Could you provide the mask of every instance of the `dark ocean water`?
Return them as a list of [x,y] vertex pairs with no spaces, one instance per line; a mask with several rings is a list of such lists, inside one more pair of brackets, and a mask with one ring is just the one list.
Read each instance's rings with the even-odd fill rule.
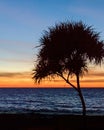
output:
[[[0,113],[39,113],[58,114],[81,114],[82,112],[82,108],[80,100],[76,91],[72,89],[32,89],[31,88],[27,89],[18,89],[14,88],[16,89],[0,89]],[[89,88],[91,89],[82,89],[83,94],[85,99],[87,110],[87,115],[104,115],[104,89],[93,89]]]

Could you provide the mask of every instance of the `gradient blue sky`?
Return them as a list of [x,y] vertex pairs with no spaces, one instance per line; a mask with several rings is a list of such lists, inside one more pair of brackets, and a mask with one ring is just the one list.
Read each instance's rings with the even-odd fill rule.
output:
[[[41,36],[43,32],[43,30],[48,30],[46,29],[50,26],[54,26],[54,24],[63,21],[69,20],[73,21],[77,21],[82,20],[85,24],[92,25],[95,29],[97,31],[102,33],[100,35],[102,40],[104,40],[104,0],[0,0],[0,74],[0,78],[5,78],[10,76],[11,78],[11,74],[29,74],[33,68],[33,64],[37,50],[34,47],[39,44],[39,39]],[[103,71],[100,72],[99,69],[96,69],[98,73],[103,73],[101,72]],[[103,67],[100,69],[103,70]]]

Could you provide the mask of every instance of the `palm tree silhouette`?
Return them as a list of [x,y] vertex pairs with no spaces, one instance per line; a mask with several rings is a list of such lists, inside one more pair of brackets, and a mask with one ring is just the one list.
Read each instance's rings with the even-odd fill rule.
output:
[[[99,38],[99,33],[95,32],[93,28],[84,24],[80,21],[81,22],[71,22],[67,21],[67,22],[60,23],[55,25],[55,27],[49,27],[47,32],[46,30],[40,40],[40,48],[35,65],[36,65],[33,71],[33,77],[35,81],[35,82],[40,83],[40,81],[47,77],[56,78],[54,77],[59,76],[64,79],[63,80],[75,89],[78,93],[82,104],[83,110],[83,114],[85,117],[86,113],[86,107],[82,92],[80,86],[80,82],[79,77],[84,74],[85,71],[88,71],[88,66],[90,62],[94,64],[101,64],[102,61],[104,56],[104,47],[103,40],[102,42]],[[71,83],[70,80],[70,76],[71,76],[74,75],[76,76],[76,81],[77,85],[76,86]]]

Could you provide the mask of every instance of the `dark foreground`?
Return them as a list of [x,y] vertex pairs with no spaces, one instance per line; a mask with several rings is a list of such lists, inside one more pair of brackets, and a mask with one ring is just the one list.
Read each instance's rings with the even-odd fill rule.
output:
[[85,130],[85,129],[90,130],[90,129],[92,130],[96,129],[100,130],[104,130],[104,116],[86,116],[86,117],[84,120],[82,116],[76,115],[55,115],[37,114],[0,114],[0,130],[82,130],[80,129]]

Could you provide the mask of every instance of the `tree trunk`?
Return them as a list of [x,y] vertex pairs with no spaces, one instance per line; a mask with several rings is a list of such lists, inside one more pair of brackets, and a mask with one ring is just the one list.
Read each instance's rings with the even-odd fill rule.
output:
[[79,96],[80,97],[83,109],[83,116],[86,116],[86,107],[84,99],[80,88],[79,75],[76,75],[77,79],[77,85]]

